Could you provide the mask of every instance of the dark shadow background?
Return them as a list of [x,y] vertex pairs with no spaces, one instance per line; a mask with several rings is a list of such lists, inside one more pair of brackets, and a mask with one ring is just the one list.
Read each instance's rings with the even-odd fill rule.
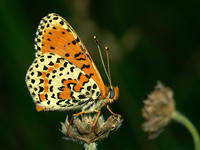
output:
[[[59,112],[36,112],[34,104],[25,83],[25,75],[28,68],[34,59],[34,43],[35,33],[40,20],[49,13],[54,12],[59,14],[65,18],[73,27],[84,42],[95,62],[106,84],[108,84],[100,60],[97,49],[93,40],[93,35],[98,35],[103,51],[103,46],[108,45],[110,49],[111,70],[113,85],[118,85],[120,89],[120,96],[118,100],[110,106],[113,111],[123,115],[124,121],[120,129],[110,135],[107,139],[103,140],[98,143],[98,149],[105,150],[111,149],[142,150],[166,150],[170,149],[183,150],[193,149],[193,143],[192,138],[188,131],[182,126],[174,122],[171,123],[159,137],[158,139],[149,141],[147,138],[147,134],[142,131],[141,125],[144,120],[141,115],[142,102],[153,89],[158,79],[173,89],[176,102],[177,109],[188,117],[200,131],[199,109],[200,99],[200,25],[199,9],[200,2],[195,0],[187,1],[156,1],[124,0],[116,0],[109,1],[105,0],[97,1],[87,0],[83,1],[79,0],[62,0],[58,1],[50,0],[37,0],[33,1],[21,0],[0,0],[0,24],[1,34],[0,38],[1,54],[0,62],[1,66],[0,73],[1,94],[0,115],[0,132],[1,136],[0,145],[0,150],[15,149],[23,149],[32,150],[45,149],[74,150],[83,149],[83,145],[69,141],[62,140],[63,135],[59,131],[61,127],[60,122],[65,120],[66,115],[72,116],[77,111]],[[105,118],[110,115],[104,107],[103,112]]]

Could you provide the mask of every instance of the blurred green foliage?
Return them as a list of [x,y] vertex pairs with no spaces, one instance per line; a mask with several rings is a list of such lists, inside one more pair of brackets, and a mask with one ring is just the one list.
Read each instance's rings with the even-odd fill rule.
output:
[[[81,37],[92,56],[100,71],[106,84],[108,83],[105,77],[101,64],[97,49],[92,39],[93,35],[98,35],[102,47],[107,44],[110,48],[111,72],[113,85],[118,85],[120,89],[120,96],[118,100],[110,106],[113,111],[123,115],[124,121],[120,129],[115,132],[106,139],[98,143],[98,149],[105,150],[109,149],[144,150],[166,150],[171,149],[182,150],[193,149],[193,142],[190,134],[185,128],[175,123],[171,123],[159,137],[158,139],[149,141],[147,138],[147,134],[142,131],[141,125],[144,120],[141,115],[142,102],[146,97],[148,93],[152,91],[158,79],[173,89],[177,108],[191,120],[200,132],[199,108],[200,102],[200,19],[200,1],[193,0],[189,1],[155,1],[123,0],[109,1],[105,0],[97,1],[87,0],[83,1],[79,0],[62,0],[58,1],[50,0],[36,1],[17,0],[0,0],[1,36],[0,35],[1,48],[1,57],[0,62],[1,66],[0,77],[1,90],[0,91],[1,98],[0,111],[0,129],[1,137],[0,150],[15,149],[26,149],[30,150],[43,149],[51,150],[56,149],[70,150],[83,149],[83,145],[61,139],[63,135],[59,131],[61,127],[60,122],[65,120],[66,115],[72,116],[75,111],[61,112],[36,112],[34,104],[25,83],[25,75],[28,68],[33,61],[35,52],[33,47],[35,34],[39,21],[47,14],[53,12],[57,13],[66,18]],[[104,107],[102,110],[105,118],[110,115]]]

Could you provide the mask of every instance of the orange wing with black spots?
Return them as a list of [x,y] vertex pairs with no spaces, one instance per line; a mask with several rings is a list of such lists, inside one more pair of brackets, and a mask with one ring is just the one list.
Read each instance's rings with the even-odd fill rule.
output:
[[76,66],[84,72],[94,80],[97,84],[101,91],[102,97],[103,98],[107,97],[108,92],[107,88],[104,84],[102,79],[91,57],[86,49],[84,45],[76,33],[66,20],[64,19],[60,16],[56,14],[52,13],[42,19],[38,28],[38,30],[36,34],[35,43],[35,48],[37,51],[36,55],[42,55],[46,53],[54,53],[59,55],[67,60]]

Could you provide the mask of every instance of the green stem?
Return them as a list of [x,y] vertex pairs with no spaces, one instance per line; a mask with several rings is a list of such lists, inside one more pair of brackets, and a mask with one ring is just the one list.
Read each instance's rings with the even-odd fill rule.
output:
[[97,150],[96,145],[96,143],[92,143],[88,144],[84,144],[85,150]]
[[189,121],[185,116],[180,113],[176,111],[174,113],[173,111],[172,117],[174,120],[184,125],[189,131],[192,135],[195,147],[195,150],[200,150],[200,138],[197,130],[192,123],[192,122]]

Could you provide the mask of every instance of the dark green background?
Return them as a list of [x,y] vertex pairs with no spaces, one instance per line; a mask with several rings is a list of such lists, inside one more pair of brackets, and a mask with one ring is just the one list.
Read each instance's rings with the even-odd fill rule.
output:
[[[70,150],[83,149],[83,145],[69,141],[62,140],[63,135],[59,131],[61,126],[60,122],[65,120],[66,115],[72,116],[77,111],[59,112],[36,112],[34,104],[25,83],[25,75],[27,70],[34,58],[34,39],[36,30],[40,20],[47,14],[52,12],[57,13],[64,17],[73,27],[83,40],[99,69],[106,84],[108,83],[103,71],[97,49],[93,40],[93,35],[97,35],[100,41],[103,51],[103,46],[108,45],[110,49],[111,72],[113,85],[118,85],[120,89],[120,96],[118,100],[110,106],[113,111],[123,115],[124,120],[121,128],[112,134],[108,138],[98,142],[98,149],[103,150],[114,149],[118,150],[122,149],[131,150],[184,150],[193,149],[193,143],[192,138],[188,131],[182,126],[174,122],[170,124],[158,139],[149,141],[147,138],[147,134],[142,131],[141,125],[144,120],[141,115],[142,102],[146,97],[148,93],[152,91],[158,79],[173,89],[176,102],[177,109],[188,117],[200,131],[199,107],[200,101],[200,7],[200,2],[195,0],[187,1],[166,1],[114,0],[110,1],[104,0],[99,1],[79,0],[70,1],[40,0],[31,1],[25,0],[0,0],[0,28],[1,32],[0,41],[1,57],[0,82],[1,86],[0,93],[1,97],[0,112],[0,136],[1,134],[0,147],[1,150],[13,149],[24,149],[28,150],[49,149]],[[103,112],[105,118],[110,115],[104,107]]]

